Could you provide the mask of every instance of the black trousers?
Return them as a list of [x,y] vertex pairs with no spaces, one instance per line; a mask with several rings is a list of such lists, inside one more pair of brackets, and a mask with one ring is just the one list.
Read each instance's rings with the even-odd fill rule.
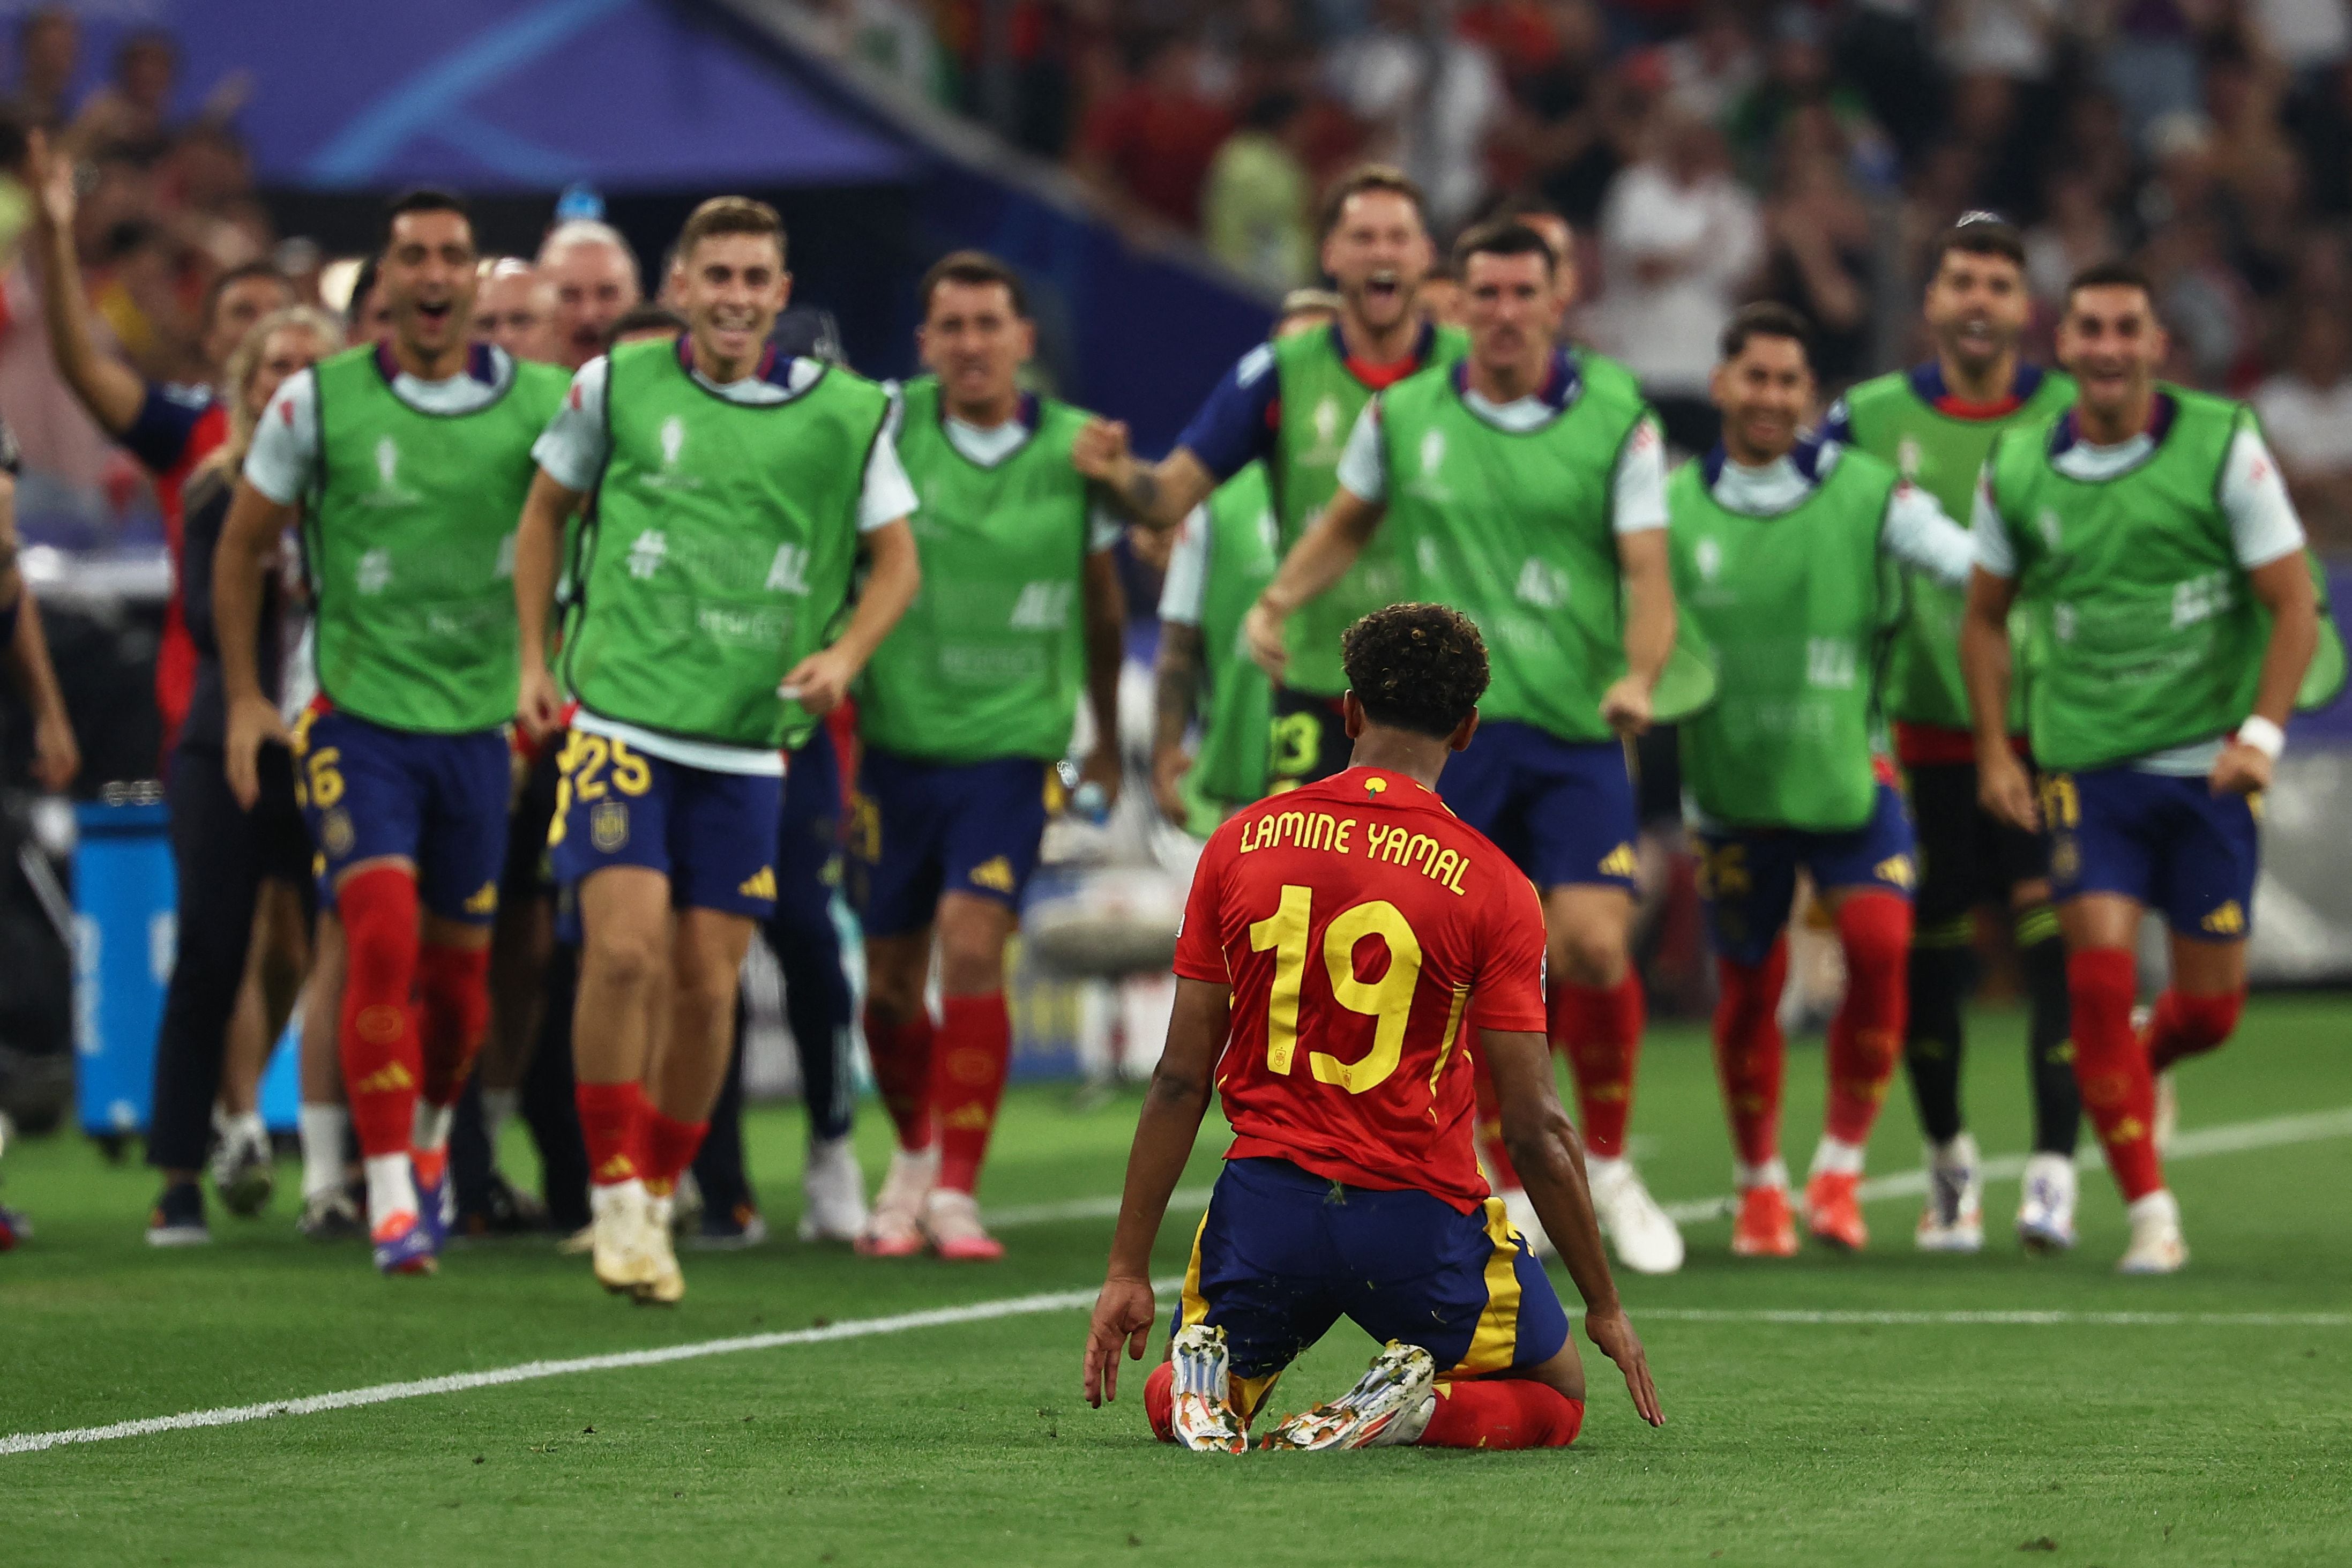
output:
[[259,888],[264,878],[287,879],[304,889],[307,907],[314,899],[310,847],[294,796],[293,763],[286,749],[268,745],[259,752],[260,796],[251,813],[239,807],[226,781],[223,752],[215,746],[184,742],[173,752],[166,787],[177,887],[177,953],[158,1030],[153,1110],[147,1146],[148,1163],[159,1169],[197,1169],[205,1160],[230,1026],[247,964]]

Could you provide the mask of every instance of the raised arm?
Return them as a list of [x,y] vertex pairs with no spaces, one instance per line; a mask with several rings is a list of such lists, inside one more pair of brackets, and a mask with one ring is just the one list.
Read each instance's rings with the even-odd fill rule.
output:
[[1118,710],[1118,690],[1123,664],[1126,603],[1114,552],[1108,549],[1090,552],[1085,559],[1083,586],[1088,700],[1096,737],[1093,750],[1083,764],[1082,780],[1101,785],[1108,801],[1116,801],[1122,783],[1122,761]]
[[1587,1186],[1580,1139],[1559,1103],[1554,1085],[1549,1043],[1541,1034],[1481,1028],[1479,1047],[1491,1071],[1500,1107],[1504,1139],[1530,1200],[1585,1303],[1587,1337],[1619,1366],[1637,1411],[1652,1426],[1663,1425],[1664,1417],[1643,1346],[1618,1299]]
[[1074,439],[1070,460],[1078,472],[1102,485],[1134,521],[1155,530],[1172,530],[1215,489],[1217,479],[1205,464],[1188,447],[1181,446],[1157,464],[1145,463],[1129,449],[1129,431],[1125,423],[1097,418],[1089,422]]
[[1120,1347],[1124,1344],[1129,1360],[1140,1360],[1158,1313],[1150,1279],[1150,1256],[1169,1203],[1191,1154],[1213,1089],[1212,1073],[1229,1028],[1230,992],[1223,985],[1180,975],[1167,1041],[1148,1089],[1133,1140],[1107,1275],[1092,1316],[1083,1363],[1083,1389],[1089,1405],[1097,1406],[1116,1395]]
[[564,523],[583,498],[541,468],[535,473],[517,530],[514,580],[520,646],[520,670],[517,718],[532,740],[542,739],[554,728],[562,710],[561,692],[546,663],[549,614],[553,600]]
[[213,606],[226,705],[226,770],[232,791],[242,806],[250,811],[258,797],[257,752],[265,742],[292,744],[277,706],[264,692],[257,664],[257,642],[266,574],[274,567],[280,537],[296,518],[298,507],[275,500],[242,478],[236,483],[214,563]]
[[26,174],[35,195],[33,250],[40,266],[43,314],[52,354],[67,384],[101,426],[118,437],[131,431],[146,400],[144,380],[126,365],[99,350],[91,326],[92,311],[85,293],[73,240],[78,202],[73,158],[49,146],[45,132],[29,131]]

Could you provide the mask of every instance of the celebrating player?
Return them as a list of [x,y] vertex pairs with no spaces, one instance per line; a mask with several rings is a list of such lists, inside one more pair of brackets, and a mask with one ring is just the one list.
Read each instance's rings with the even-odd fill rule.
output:
[[1740,1202],[1732,1250],[1745,1256],[1792,1256],[1797,1248],[1778,1135],[1784,1049],[1776,1013],[1788,961],[1784,931],[1801,866],[1832,916],[1846,962],[1847,993],[1829,1031],[1827,1124],[1812,1161],[1804,1218],[1816,1239],[1853,1250],[1867,1243],[1857,1195],[1867,1138],[1895,1069],[1904,1025],[1906,965],[1912,928],[1913,837],[1890,773],[1873,752],[1875,652],[1901,602],[1887,556],[1954,584],[1965,580],[1973,550],[1967,533],[1885,463],[1830,442],[1799,442],[1814,392],[1805,321],[1783,305],[1758,304],[1741,310],[1726,329],[1711,389],[1725,419],[1721,447],[1677,471],[1668,488],[1675,599],[1719,657],[1720,686],[1716,704],[1680,727],[1684,776],[1703,851],[1700,883],[1722,977],[1714,1047],[1736,1148]]
[[[1463,819],[1498,842],[1543,892],[1552,984],[1550,1031],[1574,1066],[1594,1205],[1622,1263],[1643,1273],[1672,1272],[1684,1260],[1681,1237],[1625,1156],[1624,1139],[1645,1005],[1627,953],[1634,880],[1635,798],[1620,738],[1648,727],[1651,691],[1675,640],[1674,595],[1668,580],[1662,439],[1631,375],[1611,361],[1559,346],[1553,334],[1572,277],[1538,231],[1509,219],[1468,232],[1454,249],[1472,348],[1452,370],[1411,378],[1380,394],[1351,433],[1333,500],[1249,614],[1252,650],[1272,670],[1283,668],[1286,622],[1316,603],[1371,540],[1409,566],[1416,594],[1463,609],[1486,635],[1495,672],[1477,740],[1450,766],[1442,795]],[[1542,1232],[1489,1118],[1485,1151],[1516,1224],[1541,1247]]]
[[1195,1450],[1237,1452],[1282,1371],[1344,1315],[1387,1345],[1353,1390],[1278,1426],[1268,1446],[1331,1449],[1401,1444],[1491,1448],[1566,1446],[1580,1427],[1587,1386],[1566,1317],[1547,1277],[1477,1170],[1469,1035],[1491,1066],[1517,1162],[1587,1306],[1586,1332],[1622,1371],[1638,1412],[1654,1426],[1664,1421],[1640,1342],[1620,1306],[1591,1207],[1577,1135],[1555,1099],[1544,1026],[1544,921],[1532,886],[1491,842],[1444,808],[1434,790],[1450,754],[1472,744],[1488,668],[1476,628],[1450,608],[1411,603],[1376,611],[1346,633],[1343,723],[1356,749],[1346,772],[1240,812],[1215,833],[1197,868],[1179,942],[1175,1012],[1133,1142],[1116,1237],[1085,1350],[1084,1389],[1091,1405],[1115,1396],[1121,1345],[1139,1360],[1156,1316],[1150,1250],[1214,1087],[1236,1134],[1196,1240],[1171,1332],[1171,1359],[1146,1380],[1145,1406],[1156,1435]]
[[[769,352],[766,342],[790,289],[782,223],[766,205],[731,195],[704,202],[681,229],[673,289],[690,327],[683,338],[630,343],[586,363],[533,451],[540,467],[524,510],[514,587],[523,637],[520,721],[537,736],[555,728],[563,701],[544,657],[562,521],[593,491],[579,601],[566,627],[563,686],[576,696],[551,837],[556,879],[577,905],[584,939],[573,1026],[578,1106],[592,1163],[594,1273],[608,1289],[668,1305],[685,1290],[668,1234],[672,1191],[695,1155],[731,1056],[740,966],[756,924],[773,909],[783,748],[795,744],[842,696],[915,592],[918,566],[905,521],[916,503],[886,431],[887,394],[846,371]],[[870,569],[848,625],[826,642],[847,602],[862,547]]]
[[[1171,546],[1159,611],[1161,628],[1156,671],[1152,785],[1155,800],[1168,820],[1182,826],[1192,817],[1195,799],[1220,814],[1265,795],[1273,689],[1247,655],[1241,635],[1244,613],[1276,570],[1273,504],[1263,460],[1253,460],[1187,515]],[[1271,341],[1328,328],[1341,308],[1339,297],[1319,289],[1297,289],[1286,296]],[[1188,751],[1184,742],[1197,719],[1201,729],[1196,751]]]
[[[2154,1136],[2156,1073],[2226,1041],[2241,1015],[2258,849],[2252,797],[2266,788],[2318,629],[2302,529],[2277,468],[2245,406],[2158,382],[2169,345],[2146,278],[2127,264],[2088,268],[2070,282],[2056,349],[2080,392],[2063,413],[2003,433],[1984,471],[1976,510],[1977,561],[1961,637],[1983,805],[2008,823],[2050,834],[2052,875],[2067,948],[2075,1075],[2130,1216],[2124,1273],[2170,1273],[2188,1261],[2176,1200],[2166,1187]],[[2038,812],[2032,781],[2008,742],[2011,605],[2023,604],[2033,658],[2027,707],[2033,756],[2045,773]],[[2145,1035],[2134,1033],[2137,932],[2147,907],[2160,907],[2170,930],[2170,980]]]
[[[509,773],[504,727],[518,681],[511,588],[514,520],[530,479],[530,447],[562,395],[562,375],[468,340],[468,319],[478,279],[473,227],[462,202],[442,192],[415,192],[392,205],[378,285],[392,310],[392,336],[333,356],[287,379],[256,432],[215,558],[216,632],[227,708],[226,769],[241,806],[254,806],[258,748],[269,740],[293,747],[300,796],[348,952],[339,1036],[352,1119],[364,1158],[375,1261],[387,1273],[431,1272],[446,1222],[446,1147],[451,1110],[488,1025],[488,947],[504,850]],[[255,658],[263,577],[307,492],[304,523],[315,595],[318,699],[289,737],[260,679]]]
[[[1111,549],[1119,531],[1070,458],[1086,415],[1021,390],[1018,373],[1034,352],[1034,335],[1018,275],[990,256],[959,251],[935,264],[921,283],[923,375],[906,385],[898,451],[925,503],[914,528],[926,587],[876,654],[857,694],[864,751],[851,843],[869,969],[866,1032],[878,1087],[898,1130],[898,1148],[859,1246],[868,1256],[907,1256],[929,1242],[943,1258],[982,1260],[1002,1257],[1002,1246],[982,1227],[973,1195],[1010,1063],[1011,1025],[1004,996],[1004,952],[1045,826],[1045,770],[1067,751],[1082,688],[1092,710],[1094,746],[1082,773],[1115,796],[1119,782],[1117,699],[1123,608]],[[936,1027],[923,1001],[936,937],[943,1002]]]
[[[1890,647],[1884,688],[1919,844],[1915,933],[1908,966],[1905,1058],[1927,1145],[1928,1194],[1915,1239],[1924,1251],[1977,1251],[1982,1244],[1979,1157],[1960,1107],[1964,1003],[1972,985],[1974,907],[1997,899],[2010,910],[2030,1004],[2028,1058],[2034,1111],[2033,1144],[2022,1179],[2017,1231],[2029,1249],[2063,1249],[2073,1245],[2079,1100],[2070,1057],[2064,951],[2049,898],[2047,854],[2039,837],[2003,822],[1981,808],[1957,641],[1965,595],[1916,572],[1907,585],[1908,605]],[[1936,358],[1853,387],[1824,420],[1824,436],[1893,464],[1954,519],[1967,517],[1983,460],[2004,426],[2053,416],[2074,395],[2072,381],[2020,361],[2018,342],[2032,320],[2021,235],[1993,214],[1969,213],[1940,237],[1924,302]],[[2022,706],[2012,706],[2011,730],[2022,731]]]
[[[1125,426],[1097,421],[1073,449],[1081,470],[1108,485],[1139,518],[1169,529],[1253,460],[1264,460],[1273,494],[1279,544],[1286,550],[1304,534],[1333,495],[1341,445],[1372,394],[1433,363],[1453,363],[1466,346],[1459,331],[1425,322],[1415,293],[1433,259],[1420,189],[1397,170],[1370,165],[1341,182],[1326,210],[1320,262],[1342,298],[1339,320],[1328,333],[1306,333],[1254,348],[1217,386],[1164,461],[1145,466],[1129,455]],[[1328,775],[1342,766],[1349,750],[1337,716],[1344,679],[1338,661],[1339,634],[1360,615],[1397,599],[1404,583],[1402,558],[1383,542],[1366,551],[1330,595],[1299,617],[1290,630],[1290,660],[1276,692],[1269,774],[1277,791]]]

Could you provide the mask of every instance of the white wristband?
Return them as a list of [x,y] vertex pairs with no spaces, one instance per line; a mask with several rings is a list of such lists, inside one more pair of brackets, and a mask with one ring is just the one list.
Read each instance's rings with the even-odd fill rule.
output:
[[2235,738],[2238,742],[2252,747],[2274,761],[2282,754],[2285,742],[2285,734],[2278,724],[2258,714],[2245,719],[2238,728]]

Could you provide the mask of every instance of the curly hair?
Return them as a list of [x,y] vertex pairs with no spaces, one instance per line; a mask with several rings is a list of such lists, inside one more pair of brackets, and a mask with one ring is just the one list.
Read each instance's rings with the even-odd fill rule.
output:
[[1371,722],[1436,739],[1445,738],[1473,711],[1490,682],[1486,651],[1477,627],[1460,613],[1438,604],[1412,603],[1390,605],[1357,620],[1342,636],[1343,666],[1351,688]]

